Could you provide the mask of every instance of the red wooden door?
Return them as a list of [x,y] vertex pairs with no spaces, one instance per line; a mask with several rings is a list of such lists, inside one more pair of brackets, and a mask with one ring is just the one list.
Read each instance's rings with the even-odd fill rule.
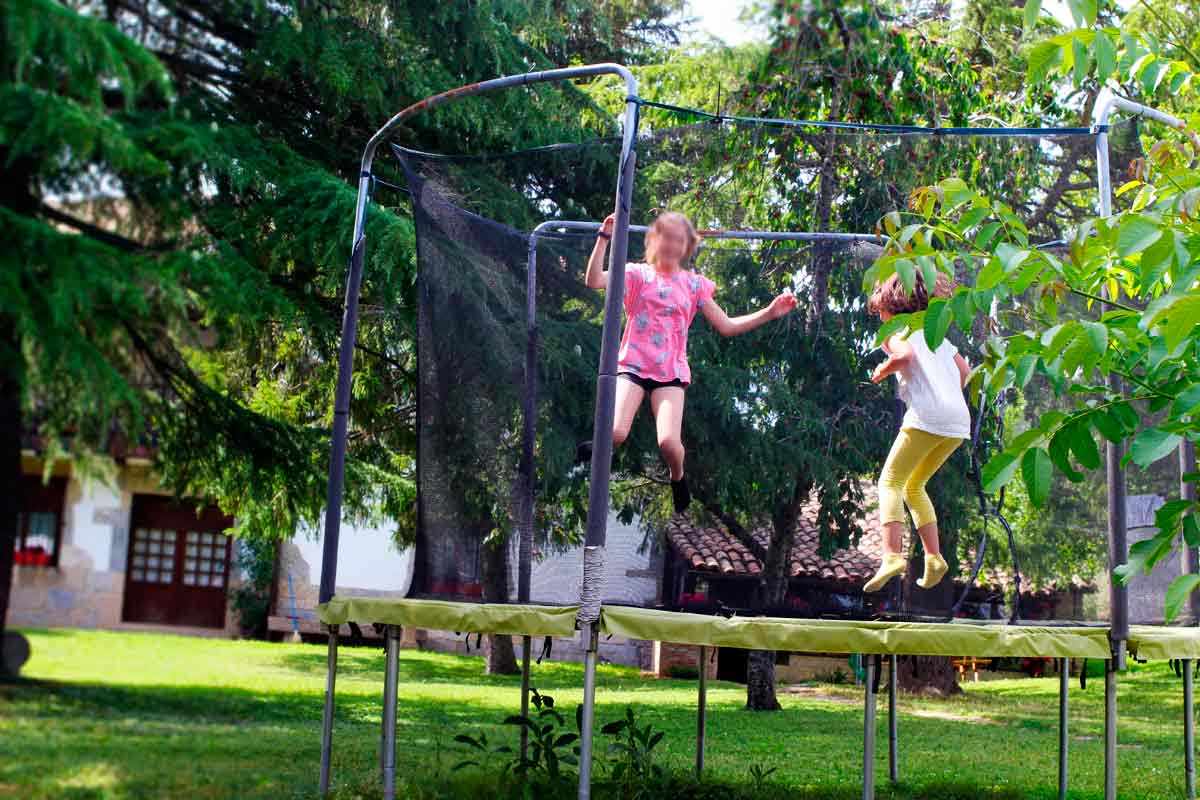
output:
[[171,498],[149,495],[134,495],[126,572],[123,615],[124,621],[220,628],[224,627],[230,563],[231,541],[221,532],[232,525],[232,519],[213,506],[205,507],[198,516],[192,503],[175,503]]

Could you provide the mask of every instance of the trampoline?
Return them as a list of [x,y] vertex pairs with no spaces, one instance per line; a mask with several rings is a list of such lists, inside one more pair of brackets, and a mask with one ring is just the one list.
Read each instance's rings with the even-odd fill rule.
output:
[[[969,136],[1002,148],[1020,137],[1040,137],[1041,145],[1013,151],[1019,165],[1035,168],[1042,152],[1070,143],[1094,147],[1100,212],[1112,214],[1109,119],[1116,111],[1183,129],[1185,124],[1170,115],[1115,97],[1103,104],[1092,128],[992,129],[873,125],[727,117],[640,100],[633,73],[619,64],[599,64],[508,76],[468,85],[426,98],[390,118],[366,144],[361,163],[338,366],[318,613],[329,634],[320,777],[321,796],[329,792],[339,627],[348,622],[382,625],[386,652],[380,759],[385,798],[395,797],[395,745],[400,631],[402,627],[523,636],[522,715],[528,711],[531,636],[582,637],[585,648],[579,798],[590,798],[598,641],[601,633],[699,646],[701,663],[712,646],[868,655],[864,707],[863,798],[874,797],[876,694],[885,656],[894,672],[898,655],[1035,656],[1060,659],[1059,797],[1066,797],[1069,658],[1105,660],[1105,798],[1116,798],[1117,679],[1129,653],[1140,659],[1177,659],[1183,661],[1185,768],[1188,796],[1195,796],[1192,664],[1200,654],[1200,629],[1130,626],[1126,588],[1112,582],[1110,625],[985,624],[718,617],[608,605],[601,602],[611,478],[613,413],[624,282],[630,237],[646,230],[632,223],[642,107],[704,115],[709,120],[663,139],[679,149],[692,145],[692,132],[725,124],[846,131],[883,140],[878,157],[940,163],[941,150],[920,151],[921,142],[947,143]],[[536,152],[566,158],[557,180],[615,184],[615,224],[609,248],[609,288],[598,316],[599,347],[586,375],[596,397],[590,411],[592,442],[579,602],[557,606],[530,604],[530,569],[539,513],[539,469],[534,455],[543,413],[538,403],[539,339],[544,328],[576,319],[544,317],[537,298],[552,290],[571,300],[569,276],[579,241],[599,227],[595,222],[569,219],[570,203],[559,203],[525,228],[500,224],[471,211],[472,200],[497,186],[456,184],[455,169],[465,161],[404,149],[392,140],[412,118],[464,98],[516,87],[593,77],[614,74],[625,83],[625,104],[620,135],[597,156],[580,144],[551,145]],[[389,144],[404,166],[416,222],[419,265],[418,534],[421,586],[415,599],[341,598],[336,593],[338,542],[368,205],[377,181],[375,154]],[[488,479],[503,490],[484,499],[510,518],[517,546],[517,603],[465,602],[460,550],[440,544],[489,533],[464,529],[477,523],[462,496],[478,494],[462,468],[494,456]],[[764,242],[802,243],[846,252],[876,235],[839,232],[710,230],[704,238],[761,247]],[[1110,568],[1126,562],[1125,500],[1120,446],[1107,445]],[[446,342],[430,342],[429,325],[449,302],[460,302],[474,297],[482,310]],[[890,778],[898,779],[896,688],[894,679],[888,686]],[[697,772],[704,770],[706,677],[702,667],[698,684]],[[467,454],[459,465],[439,463],[439,451],[452,441]],[[455,392],[472,383],[499,386],[462,404]],[[451,249],[461,240],[482,242],[468,259],[457,259]],[[581,380],[579,370],[554,353],[565,380]],[[435,265],[472,265],[474,282],[450,269],[430,270]],[[477,361],[461,364],[466,347]],[[565,304],[575,312],[587,299]]]

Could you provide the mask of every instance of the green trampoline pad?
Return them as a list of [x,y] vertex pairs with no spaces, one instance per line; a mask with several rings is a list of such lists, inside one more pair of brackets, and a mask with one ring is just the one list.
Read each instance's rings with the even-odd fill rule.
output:
[[602,632],[634,638],[719,647],[806,652],[999,657],[1061,657],[1107,659],[1111,656],[1107,628],[1098,627],[1040,627],[1028,625],[821,620],[756,617],[720,617],[637,608],[604,606],[601,615]]
[[316,608],[322,623],[333,625],[350,622],[363,623],[379,623],[431,630],[496,634],[569,637],[575,636],[578,606],[549,606],[506,604],[487,604],[403,598],[399,599],[336,597]]
[[1137,658],[1143,660],[1200,659],[1200,628],[1192,627],[1179,627],[1132,625],[1128,645],[1129,652]]

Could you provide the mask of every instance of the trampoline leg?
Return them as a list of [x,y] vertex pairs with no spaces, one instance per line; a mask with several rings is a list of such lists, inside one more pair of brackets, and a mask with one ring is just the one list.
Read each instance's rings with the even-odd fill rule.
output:
[[395,800],[396,748],[396,726],[399,644],[399,637],[395,626],[389,625],[385,629],[386,654],[385,659],[385,678],[383,720],[384,731],[383,742],[383,800]]
[[696,776],[698,780],[703,776],[706,732],[706,696],[707,682],[706,669],[708,650],[707,646],[701,645],[699,649],[699,662],[697,716],[696,769]]
[[1116,800],[1117,774],[1117,674],[1115,660],[1108,660],[1105,675],[1105,783],[1104,794],[1105,800]]
[[1066,800],[1068,783],[1068,750],[1069,746],[1068,731],[1068,701],[1070,678],[1070,658],[1060,658],[1059,663],[1060,674],[1059,687],[1059,720],[1058,765],[1058,800]]
[[[532,645],[532,637],[527,635],[522,637],[522,676],[520,706],[522,718],[528,718],[529,714],[530,680],[530,671],[531,665],[530,652]],[[522,725],[520,732],[520,758],[525,761],[528,751],[528,730],[526,725]]]
[[598,641],[598,623],[592,622],[585,633],[588,638],[584,666],[584,694],[581,732],[578,795],[579,800],[589,800],[592,762],[592,751],[595,708],[595,689]]
[[328,643],[327,672],[322,729],[319,788],[320,797],[329,796],[331,755],[337,655],[339,631],[337,625],[330,625],[328,631]]
[[888,691],[889,731],[889,778],[892,783],[898,782],[898,731],[897,708],[897,691],[898,670],[897,655],[893,654],[889,660],[889,687]]
[[1186,788],[1188,800],[1195,800],[1196,794],[1195,746],[1194,715],[1193,678],[1194,663],[1191,658],[1182,660],[1184,692],[1184,732]]
[[875,792],[875,754],[876,732],[876,698],[874,690],[875,671],[876,667],[874,657],[867,656],[865,660],[865,686],[863,756],[863,800],[874,800]]

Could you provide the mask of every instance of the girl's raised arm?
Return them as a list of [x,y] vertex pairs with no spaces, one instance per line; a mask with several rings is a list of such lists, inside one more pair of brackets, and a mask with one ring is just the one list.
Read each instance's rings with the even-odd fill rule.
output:
[[710,297],[699,307],[705,317],[722,336],[729,337],[739,335],[753,330],[769,321],[780,318],[791,312],[797,306],[797,300],[789,291],[779,295],[766,307],[755,312],[732,318]]
[[608,285],[608,275],[604,264],[608,246],[615,223],[615,214],[610,214],[605,218],[600,229],[592,252],[588,261],[585,280],[587,287],[595,289],[606,289]]

